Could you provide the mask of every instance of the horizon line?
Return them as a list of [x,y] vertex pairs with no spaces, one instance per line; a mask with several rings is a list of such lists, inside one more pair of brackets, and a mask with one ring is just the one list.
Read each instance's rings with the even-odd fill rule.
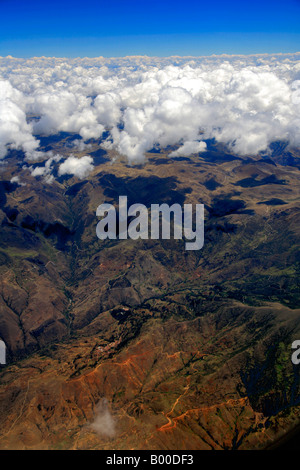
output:
[[234,54],[223,53],[221,54],[199,55],[171,55],[167,56],[147,55],[136,55],[114,56],[91,56],[93,57],[85,56],[78,56],[74,57],[68,56],[39,56],[17,57],[11,55],[1,56],[0,55],[0,59],[28,60],[39,59],[99,59],[126,59],[130,58],[157,59],[173,58],[188,59],[208,58],[223,57],[247,57],[270,56],[275,55],[285,56],[296,55],[300,54],[300,50],[295,52],[272,52],[243,54],[244,53]]

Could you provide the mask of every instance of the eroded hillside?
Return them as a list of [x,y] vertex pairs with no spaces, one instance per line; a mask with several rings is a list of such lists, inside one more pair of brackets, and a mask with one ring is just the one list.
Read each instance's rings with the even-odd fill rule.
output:
[[[220,145],[209,143],[207,151],[190,157],[169,158],[165,151],[149,153],[146,165],[129,167],[121,160],[111,164],[112,152],[107,154],[92,140],[95,169],[86,180],[62,175],[49,185],[41,178],[33,178],[24,168],[22,176],[23,186],[10,181],[21,162],[20,155],[12,150],[8,166],[2,166],[0,189],[1,210],[0,255],[1,272],[0,299],[1,312],[0,335],[7,343],[9,364],[1,370],[0,395],[1,448],[214,449],[264,447],[298,423],[299,371],[290,361],[292,341],[299,338],[299,156],[297,151],[287,152],[276,144],[270,157],[240,157],[229,153]],[[122,240],[100,242],[96,236],[96,207],[103,202],[118,204],[119,195],[127,195],[129,204],[139,202],[149,207],[154,203],[205,203],[205,245],[201,251],[185,251],[184,242],[177,240]],[[114,432],[109,436],[91,426],[101,412],[102,399],[114,424]],[[63,153],[66,135],[43,143]]]

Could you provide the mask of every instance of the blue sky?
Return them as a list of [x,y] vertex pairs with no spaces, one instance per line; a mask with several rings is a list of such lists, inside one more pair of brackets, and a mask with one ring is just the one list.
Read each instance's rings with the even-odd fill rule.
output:
[[174,55],[191,55],[271,53],[300,51],[300,0],[255,0],[249,1],[217,0],[213,1],[175,0],[139,0],[116,1],[88,0],[54,0],[47,2],[32,0],[0,0],[0,56],[12,55],[16,57],[48,56],[67,57],[82,57],[138,55],[163,56]]

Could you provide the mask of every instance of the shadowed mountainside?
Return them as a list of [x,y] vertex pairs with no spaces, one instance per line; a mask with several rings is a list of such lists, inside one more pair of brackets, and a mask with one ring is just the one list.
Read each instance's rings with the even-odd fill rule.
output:
[[[23,170],[22,179],[27,186],[9,182],[21,162],[17,152],[12,152],[9,166],[2,168],[0,223],[0,336],[7,343],[9,364],[0,371],[0,448],[212,449],[244,449],[265,447],[299,422],[299,369],[291,363],[291,343],[300,337],[299,316],[299,180],[298,155],[295,150],[285,158],[276,145],[270,158],[241,158],[227,153],[219,146],[211,144],[208,151],[188,158],[168,158],[164,151],[148,154],[148,161],[144,166],[128,167],[122,160],[111,165],[101,152],[93,173],[83,182],[71,177],[59,178],[51,185]],[[96,236],[96,207],[103,202],[117,203],[119,195],[127,195],[129,204],[139,202],[149,207],[153,203],[205,203],[205,245],[201,251],[186,252],[182,240],[108,240],[101,243]],[[114,437],[98,433],[90,426],[97,413],[97,405],[105,397],[117,428]],[[53,143],[57,149],[67,137],[63,134]],[[92,153],[99,151],[93,143]],[[49,139],[43,144],[51,147]]]

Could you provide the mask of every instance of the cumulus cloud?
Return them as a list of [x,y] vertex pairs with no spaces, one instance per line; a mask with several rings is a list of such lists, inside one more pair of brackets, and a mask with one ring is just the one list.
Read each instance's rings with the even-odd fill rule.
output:
[[14,88],[12,86],[7,80],[2,80],[0,76],[0,160],[6,156],[8,148],[20,150],[21,148],[28,156],[38,147],[39,143],[32,135],[32,127],[26,122],[25,105],[25,99],[22,93]]
[[18,177],[20,176],[15,176],[13,177],[12,177],[10,181],[11,183],[15,183],[19,185],[20,186],[26,186],[26,183],[21,182],[20,178]]
[[95,409],[95,418],[93,422],[90,426],[97,434],[107,437],[111,438],[115,436],[116,430],[116,424],[114,419],[109,409],[107,399],[102,399],[98,404]]
[[77,150],[80,152],[86,151],[92,148],[92,145],[84,142],[84,140],[80,139],[76,139],[74,140],[68,144],[68,146]]
[[205,151],[207,147],[206,143],[202,141],[201,142],[195,141],[186,141],[182,146],[175,151],[172,152],[168,155],[171,157],[190,156],[188,155],[199,153]]
[[89,156],[84,156],[80,158],[74,157],[76,156],[70,155],[61,165],[60,163],[58,172],[60,176],[68,174],[69,175],[73,175],[79,178],[79,179],[83,179],[89,175],[93,170],[94,166],[93,165],[93,158]]
[[52,173],[54,166],[54,164],[62,159],[61,155],[56,155],[52,156],[52,152],[49,152],[50,158],[49,158],[45,161],[43,166],[35,166],[37,167],[30,166],[29,169],[31,173],[31,175],[35,177],[42,176],[44,177],[44,181],[49,184],[51,184],[54,180],[54,176]]
[[[243,155],[267,152],[270,143],[276,140],[283,140],[294,146],[300,146],[300,54],[280,54],[274,55],[239,56],[219,56],[192,58],[171,57],[167,58],[129,57],[118,59],[60,59],[50,58],[22,59],[0,58],[0,158],[4,158],[9,148],[22,149],[26,154],[27,161],[40,158],[38,136],[53,134],[63,131],[79,134],[82,138],[77,148],[88,153],[85,142],[91,138],[101,139],[106,131],[109,135],[102,145],[107,149],[113,149],[127,157],[129,163],[143,162],[147,151],[156,146],[181,145],[171,156],[186,155],[204,150],[204,143],[198,141],[213,138],[228,145],[233,152]],[[82,179],[92,170],[92,163],[87,155],[78,160],[71,156],[59,167],[60,174],[73,174]]]

